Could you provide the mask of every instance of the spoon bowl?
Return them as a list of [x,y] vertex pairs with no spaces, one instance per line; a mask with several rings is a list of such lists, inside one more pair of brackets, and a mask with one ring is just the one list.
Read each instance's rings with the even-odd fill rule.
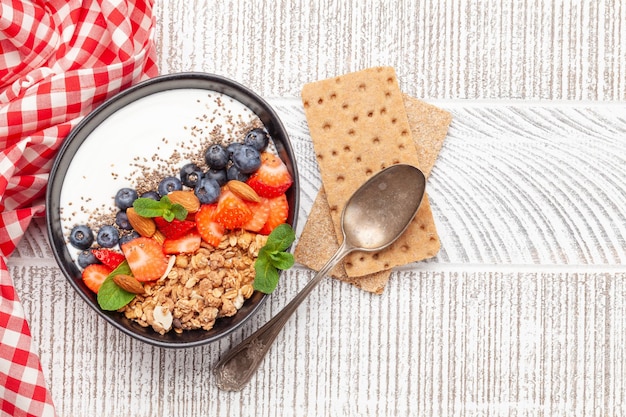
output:
[[367,180],[348,200],[341,214],[341,226],[343,240],[338,250],[285,308],[258,330],[228,352],[214,367],[218,388],[231,391],[241,390],[253,375],[278,334],[289,318],[301,303],[331,269],[348,254],[356,250],[372,252],[381,250],[389,246],[402,235],[411,222],[418,210],[425,192],[425,176],[420,170],[410,165],[396,164],[381,171]]
[[381,250],[393,243],[406,229],[415,215],[423,198],[425,187],[425,178],[423,173],[412,165],[398,164],[385,169],[371,178],[358,189],[347,202],[342,212],[341,223],[344,240],[356,250],[367,251],[376,251]]

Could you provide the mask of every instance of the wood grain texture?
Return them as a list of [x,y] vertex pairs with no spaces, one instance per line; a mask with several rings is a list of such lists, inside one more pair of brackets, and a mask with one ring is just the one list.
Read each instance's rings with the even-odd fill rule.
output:
[[111,328],[83,303],[66,282],[53,259],[42,221],[35,222],[9,261],[10,272],[25,309],[59,416],[314,416],[607,416],[626,415],[626,192],[626,6],[622,0],[580,0],[505,2],[490,0],[319,2],[285,1],[155,1],[158,60],[162,73],[195,70],[219,73],[251,87],[268,99],[284,120],[297,155],[302,189],[299,224],[301,228],[321,182],[299,97],[303,83],[374,65],[394,65],[404,91],[453,112],[453,124],[427,186],[443,248],[436,258],[395,271],[383,295],[377,297],[332,279],[322,282],[287,325],[248,388],[240,393],[219,392],[209,368],[223,352],[269,320],[313,275],[301,267],[288,272],[262,310],[242,330],[217,343],[180,352],[149,347]]
[[[437,259],[396,270],[383,296],[372,296],[335,280],[326,280],[290,321],[250,386],[239,394],[218,391],[209,369],[223,351],[271,318],[313,275],[300,267],[286,274],[264,309],[238,333],[214,345],[179,352],[148,347],[109,327],[84,305],[59,272],[44,241],[44,224],[35,223],[9,264],[25,306],[60,415],[124,415],[131,411],[137,415],[418,415],[620,415],[626,395],[626,356],[623,347],[626,336],[626,290],[624,201],[626,129],[625,105],[567,106],[462,105],[448,102],[455,121],[428,184],[443,247]],[[301,226],[321,183],[300,102],[296,99],[275,99],[270,101],[287,126],[299,161],[302,189]]]
[[498,0],[391,0],[341,1],[331,0],[309,1],[298,0],[273,2],[232,0],[215,2],[196,0],[192,1],[157,1],[155,5],[158,24],[156,34],[159,57],[158,64],[162,72],[203,71],[224,75],[251,87],[265,96],[299,96],[301,87],[305,83],[373,66],[388,65],[395,67],[405,93],[425,99],[538,99],[561,100],[626,100],[626,3],[622,0],[577,0],[505,2]]

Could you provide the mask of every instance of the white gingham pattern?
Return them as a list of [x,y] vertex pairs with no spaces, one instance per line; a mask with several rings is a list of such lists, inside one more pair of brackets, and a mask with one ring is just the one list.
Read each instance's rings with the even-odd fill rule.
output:
[[6,260],[16,247],[33,217],[44,215],[43,199],[50,169],[56,153],[66,136],[82,117],[112,95],[141,80],[157,75],[153,34],[152,2],[148,0],[37,0],[33,1],[0,0],[0,416],[55,416],[54,407],[22,307],[7,269]]

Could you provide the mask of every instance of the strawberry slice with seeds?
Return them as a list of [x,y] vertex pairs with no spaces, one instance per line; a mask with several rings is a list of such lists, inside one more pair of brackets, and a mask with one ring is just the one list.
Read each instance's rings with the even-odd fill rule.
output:
[[115,269],[122,262],[123,262],[125,258],[123,254],[106,248],[101,248],[97,249],[92,249],[92,252],[97,259],[103,264],[112,269]]
[[161,231],[166,238],[170,238],[175,239],[186,235],[196,227],[195,222],[187,220],[182,220],[174,219],[170,222],[161,217],[155,217],[154,219],[157,229]]
[[163,253],[168,254],[194,253],[199,249],[201,245],[201,237],[199,233],[195,230],[182,237],[176,238],[166,238],[163,243]]
[[217,208],[217,203],[213,204],[205,204],[201,206],[200,210],[196,213],[195,218],[196,226],[202,240],[214,247],[217,247],[220,243],[225,232],[224,227],[215,220],[215,212]]
[[251,175],[247,182],[248,185],[256,191],[258,195],[262,197],[273,198],[283,194],[292,185],[293,180],[285,164],[277,155],[264,151],[261,155],[261,164],[257,171]]
[[254,232],[259,232],[266,223],[270,213],[270,204],[269,199],[261,197],[261,201],[259,203],[253,202],[246,202],[253,213],[252,218],[246,223],[242,227],[243,229]]
[[268,235],[275,228],[279,225],[286,222],[289,212],[289,206],[285,193],[274,198],[268,199],[270,208],[269,216],[266,222],[258,233]]
[[224,187],[218,200],[214,216],[216,221],[222,225],[227,229],[235,229],[241,227],[251,219],[253,214],[245,201],[236,195],[226,187]]
[[91,264],[84,269],[82,273],[82,279],[86,286],[92,291],[97,294],[102,284],[106,278],[112,271],[113,269],[103,264]]
[[122,245],[122,249],[133,275],[137,280],[142,282],[155,280],[160,278],[166,271],[168,267],[168,257],[163,253],[162,246],[156,240],[144,237],[139,237],[128,242]]

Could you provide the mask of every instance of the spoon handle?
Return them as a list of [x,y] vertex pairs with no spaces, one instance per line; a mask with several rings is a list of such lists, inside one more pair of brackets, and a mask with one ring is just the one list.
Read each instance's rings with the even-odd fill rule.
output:
[[224,390],[233,391],[240,391],[251,378],[275,339],[295,310],[331,269],[344,257],[354,249],[346,244],[345,240],[337,251],[318,272],[282,310],[268,322],[232,349],[215,365],[214,370],[218,387]]

